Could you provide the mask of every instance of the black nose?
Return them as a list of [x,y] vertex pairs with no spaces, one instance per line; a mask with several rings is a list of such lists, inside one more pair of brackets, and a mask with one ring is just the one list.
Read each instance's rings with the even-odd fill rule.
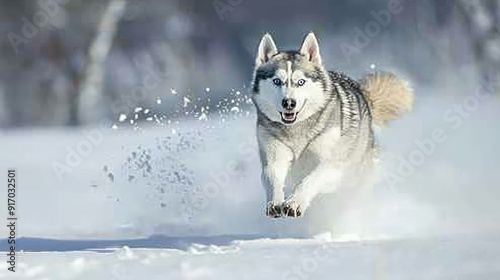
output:
[[286,98],[282,100],[282,105],[284,109],[289,110],[293,110],[296,106],[296,100],[291,98]]

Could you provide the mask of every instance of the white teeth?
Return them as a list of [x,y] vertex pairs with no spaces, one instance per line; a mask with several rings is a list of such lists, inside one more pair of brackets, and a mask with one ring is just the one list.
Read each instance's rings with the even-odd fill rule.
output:
[[296,115],[298,114],[294,113],[288,114],[282,113],[281,116],[282,114],[282,119],[286,121],[294,121],[296,119]]

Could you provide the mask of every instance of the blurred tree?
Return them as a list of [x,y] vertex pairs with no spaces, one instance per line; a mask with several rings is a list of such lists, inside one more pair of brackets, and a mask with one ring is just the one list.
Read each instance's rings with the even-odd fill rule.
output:
[[498,91],[500,79],[500,0],[461,0],[456,3],[467,25],[477,63],[480,69],[483,81],[488,84],[495,85]]
[[100,110],[103,99],[103,84],[105,68],[105,61],[110,51],[117,29],[117,25],[124,13],[126,6],[126,0],[110,0],[107,8],[97,28],[95,36],[91,43],[87,57],[86,66],[80,87],[78,98],[78,119],[79,123],[87,123],[94,122],[106,114]]

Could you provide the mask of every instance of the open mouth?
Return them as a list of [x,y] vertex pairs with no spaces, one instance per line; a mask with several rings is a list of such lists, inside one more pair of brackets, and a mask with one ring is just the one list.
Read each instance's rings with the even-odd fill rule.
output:
[[302,110],[305,106],[307,102],[307,99],[306,99],[298,110],[294,110],[294,112],[279,112],[281,116],[281,119],[284,124],[292,124],[296,121],[298,113],[302,111]]
[[299,113],[293,112],[280,112],[282,121],[286,124],[291,124],[295,122],[297,117],[297,114]]

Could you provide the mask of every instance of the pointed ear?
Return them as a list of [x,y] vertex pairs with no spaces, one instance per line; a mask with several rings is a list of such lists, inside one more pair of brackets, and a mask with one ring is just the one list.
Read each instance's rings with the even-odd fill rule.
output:
[[257,67],[264,63],[268,62],[270,58],[278,52],[277,48],[270,34],[266,33],[262,38],[259,45],[256,60],[256,67]]
[[308,60],[314,63],[321,64],[322,62],[321,56],[319,50],[319,45],[317,40],[313,32],[310,32],[306,37],[301,47],[300,52],[303,56],[304,54]]

